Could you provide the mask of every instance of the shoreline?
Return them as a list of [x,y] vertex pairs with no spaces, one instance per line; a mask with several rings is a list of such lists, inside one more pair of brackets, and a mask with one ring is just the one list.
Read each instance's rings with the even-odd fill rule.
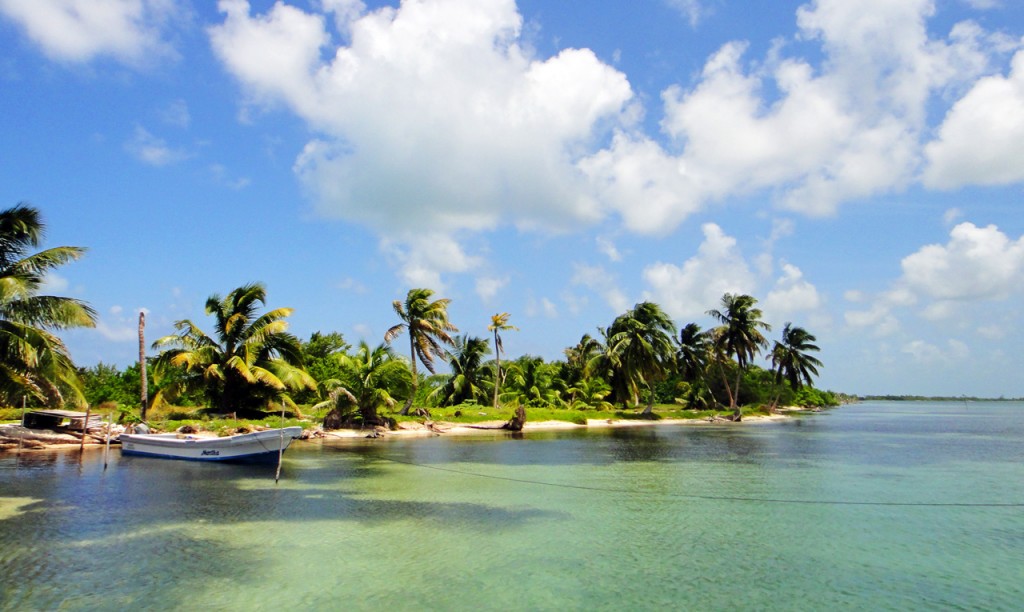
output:
[[[335,440],[383,439],[396,438],[401,439],[446,436],[492,436],[497,433],[506,434],[517,433],[502,428],[503,419],[469,424],[442,421],[412,422],[400,423],[397,430],[373,430],[345,429],[325,431],[316,427],[308,428],[309,436],[296,442],[321,442]],[[105,448],[105,442],[96,438],[86,439],[84,446],[76,435],[54,432],[50,430],[35,430],[27,429],[16,423],[0,424],[0,456],[19,453],[18,440],[29,443],[21,448],[19,452],[60,451],[82,448]],[[659,426],[719,426],[736,424],[728,420],[686,419],[659,419],[655,420],[625,419],[588,419],[586,425],[563,421],[526,421],[522,433],[550,431],[573,431]],[[747,416],[738,424],[774,422],[790,418],[790,413],[805,411],[796,407],[782,407],[777,414]],[[112,446],[120,445],[112,442]]]

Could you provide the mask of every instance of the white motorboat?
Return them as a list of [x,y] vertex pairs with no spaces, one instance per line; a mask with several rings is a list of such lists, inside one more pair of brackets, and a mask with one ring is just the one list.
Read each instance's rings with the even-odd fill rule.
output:
[[121,434],[122,455],[129,455],[200,461],[206,461],[274,463],[293,440],[301,436],[303,429],[297,426],[222,437],[200,437],[175,433],[157,434]]

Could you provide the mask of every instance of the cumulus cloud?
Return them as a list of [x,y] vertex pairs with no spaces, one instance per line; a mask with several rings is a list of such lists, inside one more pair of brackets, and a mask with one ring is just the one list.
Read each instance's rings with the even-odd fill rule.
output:
[[173,55],[173,50],[164,39],[164,27],[180,10],[172,0],[0,0],[0,13],[19,25],[28,37],[50,58],[68,62],[87,62],[102,56],[108,56],[129,64],[143,64],[154,58]]
[[645,268],[643,278],[651,288],[644,298],[659,303],[674,319],[700,316],[717,304],[724,293],[753,293],[757,283],[756,278],[741,253],[735,238],[726,234],[716,224],[708,223],[703,226],[704,239],[695,255],[681,265],[659,262]]
[[643,232],[666,231],[711,202],[771,188],[783,207],[808,214],[831,214],[844,202],[901,189],[915,180],[921,161],[928,103],[937,93],[956,92],[989,69],[1002,43],[971,22],[956,25],[946,39],[930,38],[926,23],[935,11],[931,0],[848,2],[841,0],[816,0],[798,10],[799,39],[818,42],[826,59],[818,65],[799,57],[783,58],[784,43],[762,61],[743,62],[748,46],[740,41],[727,43],[707,61],[694,87],[671,86],[663,92],[664,117],[660,126],[672,145],[666,147],[649,135],[621,130],[607,149],[596,152],[580,166],[602,191],[608,206],[622,215],[628,228]]
[[[245,0],[219,0],[224,21],[208,30],[214,53],[246,92],[248,105],[285,107],[305,121],[315,133],[293,165],[320,215],[363,224],[392,238],[382,248],[395,250],[399,234],[422,232],[452,236],[510,225],[523,229],[578,229],[615,216],[629,232],[664,235],[713,203],[761,192],[771,193],[778,206],[810,215],[832,214],[844,203],[902,189],[924,177],[928,186],[1024,180],[1019,169],[945,172],[965,151],[958,135],[975,115],[971,110],[1015,103],[1020,70],[1015,67],[1009,77],[991,76],[1014,45],[971,22],[956,23],[944,37],[928,30],[937,9],[933,0],[810,1],[796,12],[797,35],[779,41],[766,56],[750,58],[745,41],[728,42],[709,57],[693,83],[667,87],[661,95],[660,135],[644,134],[640,120],[644,111],[624,74],[599,60],[590,49],[565,49],[541,58],[522,39],[523,21],[514,0],[412,0],[369,11],[360,0],[325,0],[306,10],[279,2],[260,14]],[[960,97],[933,143],[928,117],[938,105]],[[698,0],[665,0],[696,21],[705,9]],[[473,265],[455,265],[429,270],[421,261],[409,274],[426,279]],[[1001,160],[1014,160],[1018,137],[1006,137]],[[786,53],[789,48],[816,47],[804,56]],[[987,86],[1001,93],[981,96]]]
[[979,227],[966,221],[954,227],[946,244],[927,244],[901,260],[902,273],[885,292],[871,298],[859,291],[846,292],[849,301],[870,303],[864,308],[845,313],[846,324],[853,328],[871,328],[879,335],[888,335],[900,329],[897,313],[913,308],[922,319],[934,322],[949,320],[960,315],[969,314],[973,305],[1002,301],[1020,293],[1024,283],[1024,236],[1013,240],[993,225]]
[[[208,31],[215,54],[246,91],[250,104],[285,106],[308,123],[315,131],[293,167],[310,196],[318,213],[326,217],[354,221],[391,236],[385,249],[395,250],[398,233],[454,234],[513,224],[521,228],[571,229],[600,219],[605,214],[576,162],[592,149],[609,124],[628,124],[634,92],[623,74],[600,61],[589,49],[566,49],[549,58],[539,58],[520,43],[522,19],[513,0],[417,0],[369,11],[359,2],[335,0],[323,3],[321,14],[280,3],[261,14],[253,14],[246,0],[222,0],[218,5],[226,20]],[[422,261],[405,275],[434,280],[442,273],[473,266],[445,266],[430,271]]]
[[598,217],[593,199],[573,162],[589,145],[604,121],[616,121],[633,97],[624,75],[599,61],[589,49],[567,49],[548,59],[535,58],[518,43],[522,22],[513,0],[453,0],[408,2],[366,13],[345,12],[350,44],[336,46],[323,16],[278,3],[265,15],[251,15],[245,0],[223,0],[219,5],[227,20],[210,31],[215,52],[256,102],[285,104],[319,131],[322,137],[310,142],[294,166],[324,215],[357,220],[378,229],[384,228],[489,229],[507,219],[524,227],[553,223],[565,225]]
[[400,271],[401,276],[410,286],[430,288],[442,293],[445,287],[441,274],[450,273],[464,273],[476,269],[481,262],[480,258],[468,254],[456,240],[447,234],[426,232],[421,234],[399,234],[392,238],[383,239],[381,243],[382,251]]
[[930,187],[949,189],[969,184],[1000,185],[1024,181],[1024,166],[1018,162],[1024,155],[1024,50],[1014,56],[1009,76],[994,75],[979,80],[964,97],[957,102],[948,113],[938,131],[938,137],[924,148],[929,165],[924,172],[924,183]]
[[987,300],[1004,298],[1019,288],[1024,280],[1024,237],[1014,241],[993,225],[981,228],[965,221],[952,229],[949,242],[944,245],[927,245],[902,260],[903,280],[908,288],[920,295],[939,300]]
[[775,285],[764,300],[764,311],[771,314],[776,319],[788,319],[798,313],[810,313],[819,310],[822,305],[822,299],[814,285],[805,279],[801,270],[795,266],[784,262],[782,268],[783,275],[776,281]]

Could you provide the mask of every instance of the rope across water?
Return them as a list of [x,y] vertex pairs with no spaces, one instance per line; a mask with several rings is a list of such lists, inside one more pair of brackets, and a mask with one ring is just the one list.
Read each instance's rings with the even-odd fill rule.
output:
[[[845,500],[814,500],[699,494],[669,493],[652,495],[658,497],[702,500],[804,505],[872,506],[885,507],[1011,508],[1023,508],[1024,503],[1008,502],[909,502],[887,501]],[[374,458],[396,463],[426,469],[474,477],[540,486],[598,492],[637,495],[637,491],[633,490],[549,482],[487,474],[418,463],[389,456],[378,456]]]

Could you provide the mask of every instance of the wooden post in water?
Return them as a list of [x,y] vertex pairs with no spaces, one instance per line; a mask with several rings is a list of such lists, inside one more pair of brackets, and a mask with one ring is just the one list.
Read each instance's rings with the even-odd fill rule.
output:
[[83,423],[82,436],[80,444],[80,454],[84,454],[84,446],[86,435],[87,435],[88,425],[91,413],[91,406],[88,405],[85,418]]
[[[26,401],[26,396],[23,395],[23,402],[21,420],[21,426],[24,431],[25,428],[25,423]],[[26,432],[22,431],[19,437],[18,454],[20,455],[21,449],[22,451],[24,437]]]
[[285,404],[282,399],[282,404],[281,421],[279,431],[279,454],[275,478],[275,484],[278,483],[280,474],[283,455],[284,437],[284,432]]
[[107,423],[105,446],[104,457],[104,470],[106,470],[108,466],[109,456],[110,440],[110,436],[112,425],[112,413],[108,414]]

